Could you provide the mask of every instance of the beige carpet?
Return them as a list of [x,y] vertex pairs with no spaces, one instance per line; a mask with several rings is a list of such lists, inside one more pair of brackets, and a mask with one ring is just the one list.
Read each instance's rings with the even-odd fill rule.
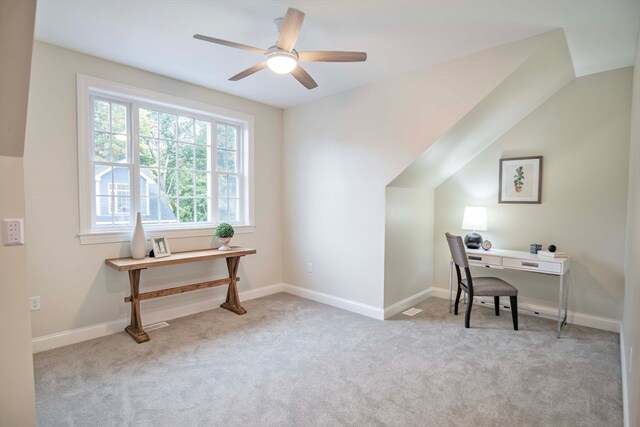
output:
[[286,294],[279,294],[243,303],[249,314],[241,316],[219,309],[170,321],[170,327],[149,332],[152,341],[140,345],[122,333],[34,355],[38,422],[39,426],[342,426],[622,426],[622,410],[619,338],[617,334],[569,325],[562,339],[556,339],[554,321],[520,315],[520,331],[512,331],[510,315],[495,317],[490,309],[474,306],[470,329],[463,328],[463,317],[448,314],[445,300],[432,298],[417,306],[425,311],[414,317],[399,315],[389,321],[379,321]]

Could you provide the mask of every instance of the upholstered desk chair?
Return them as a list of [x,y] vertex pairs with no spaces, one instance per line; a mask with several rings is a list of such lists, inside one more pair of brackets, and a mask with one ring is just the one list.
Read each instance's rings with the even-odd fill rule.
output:
[[[458,316],[458,309],[461,293],[464,289],[468,296],[468,299],[465,316],[465,328],[470,328],[470,317],[474,296],[493,296],[495,305],[495,314],[499,317],[499,300],[500,296],[509,296],[510,300],[514,330],[518,330],[517,297],[518,291],[515,287],[499,278],[493,277],[480,277],[473,279],[470,272],[468,260],[463,241],[461,237],[449,233],[445,233],[453,261],[456,269],[458,288],[455,301],[454,312]],[[464,268],[465,275],[466,279],[462,279],[461,268]]]

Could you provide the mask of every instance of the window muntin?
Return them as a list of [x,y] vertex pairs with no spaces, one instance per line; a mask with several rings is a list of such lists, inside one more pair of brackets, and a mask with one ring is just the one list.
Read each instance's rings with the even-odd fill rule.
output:
[[[163,105],[135,101],[129,102],[125,97],[98,94],[90,96],[91,166],[96,183],[92,188],[91,219],[90,227],[93,232],[123,229],[129,229],[135,220],[135,212],[141,211],[144,223],[153,228],[170,228],[209,225],[224,221],[240,225],[249,224],[248,211],[245,206],[248,188],[244,183],[247,158],[243,158],[244,139],[247,129],[244,125]],[[224,131],[224,137],[213,134],[212,129]],[[219,168],[213,166],[218,164],[218,152],[222,156]],[[225,192],[218,198],[218,192],[221,188]]]

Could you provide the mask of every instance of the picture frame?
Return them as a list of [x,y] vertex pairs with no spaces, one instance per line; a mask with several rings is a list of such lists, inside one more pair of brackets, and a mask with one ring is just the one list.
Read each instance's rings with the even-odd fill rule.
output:
[[506,158],[500,159],[498,203],[541,204],[542,172],[543,156],[531,156],[525,157]]
[[166,257],[171,255],[169,244],[167,238],[163,236],[159,236],[151,239],[153,248],[154,257],[157,258]]

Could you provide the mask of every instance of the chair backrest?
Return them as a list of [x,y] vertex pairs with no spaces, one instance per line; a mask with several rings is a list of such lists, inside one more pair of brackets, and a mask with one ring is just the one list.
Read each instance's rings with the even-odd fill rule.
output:
[[445,234],[449,247],[453,261],[458,267],[467,268],[469,267],[468,260],[464,246],[463,239],[459,236],[453,235],[447,232]]

